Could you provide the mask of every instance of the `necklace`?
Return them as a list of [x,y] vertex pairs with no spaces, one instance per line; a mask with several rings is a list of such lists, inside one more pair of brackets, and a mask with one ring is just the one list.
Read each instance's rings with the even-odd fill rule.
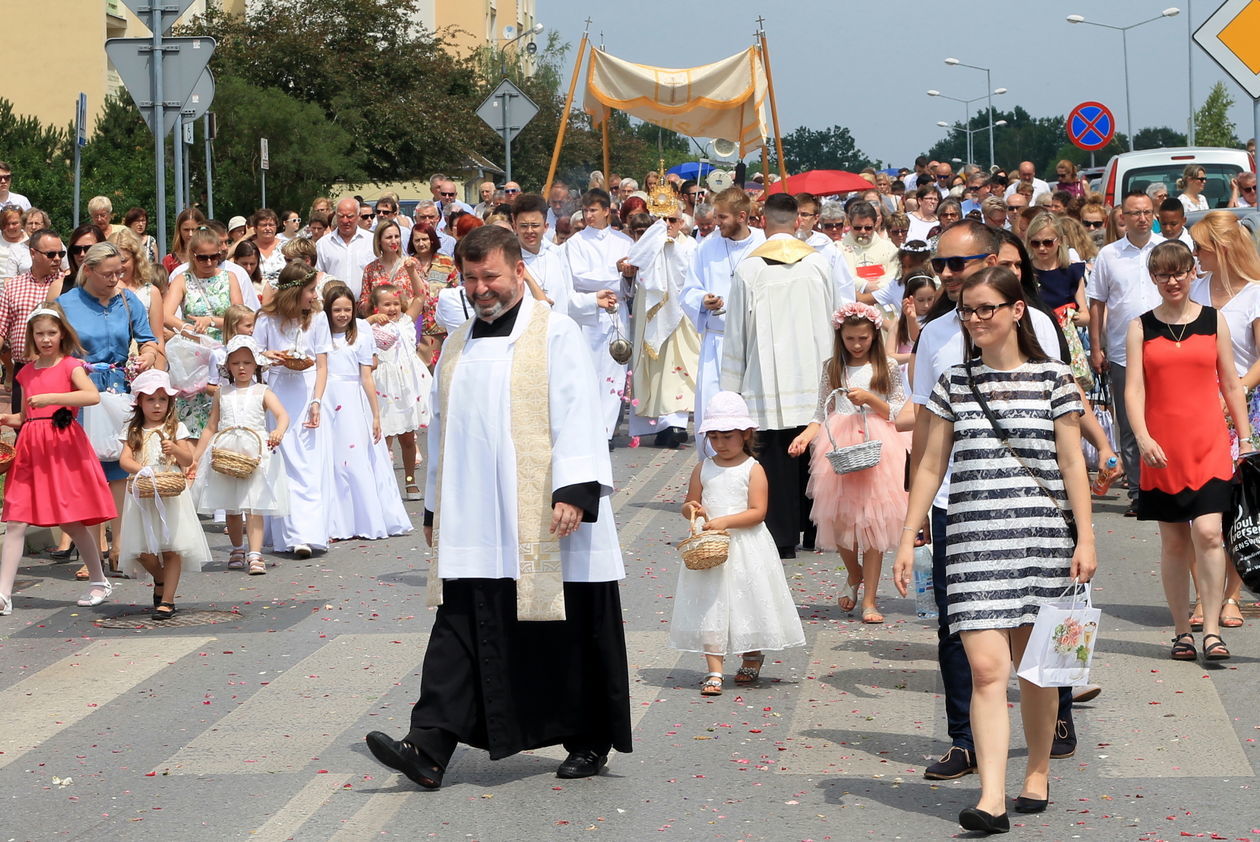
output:
[[[1183,340],[1190,326],[1196,320],[1192,319],[1190,321],[1182,323],[1174,322],[1170,321],[1166,322],[1169,332],[1175,343],[1175,348],[1180,348]],[[1175,325],[1181,327],[1180,334],[1174,334],[1173,329]],[[1185,315],[1185,310],[1183,307],[1183,311],[1176,317],[1180,318]]]

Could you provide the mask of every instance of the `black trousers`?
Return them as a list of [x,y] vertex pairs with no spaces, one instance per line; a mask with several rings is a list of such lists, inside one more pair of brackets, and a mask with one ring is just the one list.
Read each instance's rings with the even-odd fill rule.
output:
[[757,458],[767,475],[769,491],[766,525],[779,549],[794,549],[805,532],[805,545],[813,545],[814,527],[809,517],[810,505],[806,492],[809,476],[809,459],[807,455],[793,458],[788,455],[788,446],[806,428],[802,426],[788,429],[760,431],[757,436],[758,445]]

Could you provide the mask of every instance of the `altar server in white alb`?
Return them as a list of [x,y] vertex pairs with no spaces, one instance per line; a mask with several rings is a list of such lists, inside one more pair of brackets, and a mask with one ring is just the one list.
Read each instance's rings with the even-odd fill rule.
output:
[[[617,265],[628,253],[633,241],[628,236],[610,227],[610,196],[601,189],[592,189],[583,194],[581,202],[586,227],[566,241],[563,247],[568,263],[573,293],[597,293],[610,289],[624,297],[623,280]],[[611,313],[600,307],[589,311],[571,306],[569,310],[582,328],[595,369],[598,386],[602,424],[610,444],[619,418],[626,385],[626,365],[615,361],[609,354],[609,345],[619,334],[629,340],[629,323],[626,308],[619,306]]]
[[628,673],[618,583],[625,575],[610,502],[613,481],[593,368],[582,333],[572,320],[525,294],[524,265],[516,236],[502,227],[484,225],[461,239],[455,254],[475,316],[448,336],[436,371],[425,503],[426,534],[436,551],[428,579],[431,600],[438,606],[422,668],[420,696],[412,711],[410,730],[401,741],[375,731],[366,738],[374,757],[424,788],[438,788],[454,748],[460,742],[488,751],[491,759],[561,743],[569,753],[556,772],[562,779],[597,775],[611,750],[631,751]]
[[694,238],[682,235],[682,212],[677,199],[648,206],[661,217],[635,242],[623,264],[625,274],[634,276],[634,354],[631,365],[634,403],[629,420],[630,436],[655,435],[656,446],[676,448],[687,440],[687,423],[695,402],[695,380],[699,366],[699,335],[681,307],[682,288],[698,247]]
[[812,548],[815,529],[808,516],[810,508],[806,495],[809,473],[808,460],[788,455],[790,445],[811,421],[817,408],[817,373],[832,353],[833,333],[829,320],[834,298],[829,262],[796,236],[797,202],[792,196],[782,193],[769,196],[763,208],[767,239],[741,263],[731,284],[721,378],[721,389],[741,393],[758,425],[761,448],[757,456],[767,475],[770,499],[765,522],[783,558],[794,558],[796,547],[804,532],[804,547]]
[[512,223],[520,244],[527,271],[534,280],[556,312],[570,314],[570,300],[573,296],[567,265],[561,250],[545,239],[547,202],[540,194],[526,193],[518,196],[512,205]]
[[[741,188],[731,187],[719,194],[713,201],[717,230],[700,243],[682,292],[682,308],[701,336],[700,364],[696,379],[694,418],[696,430],[701,427],[705,405],[721,388],[720,384],[726,316],[726,302],[732,278],[740,262],[755,248],[765,241],[765,232],[747,225],[753,202]],[[697,451],[704,458],[704,446],[698,440]]]

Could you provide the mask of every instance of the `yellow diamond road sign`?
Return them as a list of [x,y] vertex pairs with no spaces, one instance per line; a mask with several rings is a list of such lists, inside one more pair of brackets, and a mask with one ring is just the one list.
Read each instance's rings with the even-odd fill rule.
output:
[[1260,0],[1226,0],[1203,24],[1194,34],[1193,39],[1254,99],[1260,100]]

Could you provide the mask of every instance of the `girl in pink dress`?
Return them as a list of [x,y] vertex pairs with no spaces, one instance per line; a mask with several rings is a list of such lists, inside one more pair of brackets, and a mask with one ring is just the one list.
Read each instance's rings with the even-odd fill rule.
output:
[[12,588],[24,548],[27,526],[60,527],[71,537],[81,553],[91,575],[90,590],[77,604],[86,607],[98,605],[110,597],[113,588],[104,575],[98,545],[86,528],[113,519],[118,515],[104,473],[82,427],[74,421],[77,408],[99,404],[99,392],[88,376],[85,363],[73,355],[85,353],[59,305],[50,302],[33,311],[26,322],[26,346],[33,359],[16,376],[26,398],[21,413],[0,414],[0,425],[20,428],[13,463],[6,480],[3,516],[7,528],[0,557],[0,616],[12,613]]

